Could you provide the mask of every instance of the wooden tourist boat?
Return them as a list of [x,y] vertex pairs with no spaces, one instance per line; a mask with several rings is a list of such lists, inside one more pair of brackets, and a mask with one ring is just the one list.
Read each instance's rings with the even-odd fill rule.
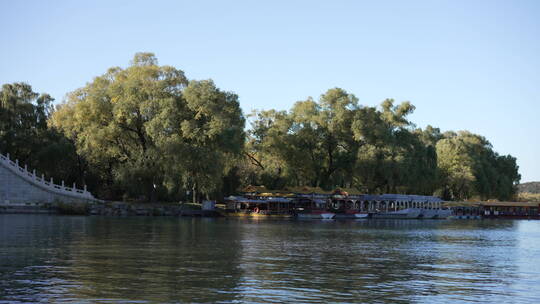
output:
[[355,200],[351,200],[348,196],[346,192],[341,191],[334,194],[329,203],[329,210],[336,214],[335,219],[366,219],[370,218],[370,213],[359,209],[359,204]]
[[[450,217],[452,210],[447,206],[443,206],[440,198],[431,196],[396,194],[384,194],[378,195],[360,194],[340,189],[331,192],[316,188],[304,187],[300,189],[274,190],[269,190],[262,186],[249,186],[244,189],[242,197],[228,197],[227,209],[224,215],[229,216],[260,217],[280,217],[284,218],[295,217],[301,219],[389,219],[444,219]],[[493,211],[502,212],[494,207],[490,207]],[[534,213],[536,209],[531,208],[530,213]],[[516,210],[515,209],[503,210],[510,212]]]
[[298,219],[332,219],[335,217],[335,213],[327,210],[327,200],[311,197],[307,197],[303,196],[305,197],[300,197],[295,200],[295,214]]
[[294,215],[294,205],[290,199],[282,198],[276,198],[258,199],[242,197],[236,197],[232,196],[227,198],[226,210],[222,214],[228,217],[242,217],[265,218],[292,218]]

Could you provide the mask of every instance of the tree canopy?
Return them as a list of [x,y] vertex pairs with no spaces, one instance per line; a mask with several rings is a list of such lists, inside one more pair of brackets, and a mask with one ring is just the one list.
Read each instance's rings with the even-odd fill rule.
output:
[[509,155],[499,155],[486,138],[466,131],[444,133],[436,127],[417,128],[408,118],[415,108],[409,101],[398,103],[388,98],[376,107],[360,105],[357,97],[340,88],[331,88],[317,99],[310,97],[295,103],[289,111],[276,110],[254,111],[249,117],[250,124],[246,133],[244,117],[236,94],[222,90],[211,80],[189,80],[182,70],[169,66],[160,66],[153,53],[137,53],[127,68],[113,67],[81,88],[69,93],[65,101],[54,109],[50,95],[36,93],[25,83],[4,84],[0,93],[0,151],[8,153],[49,176],[69,182],[86,183],[97,196],[106,199],[168,200],[214,198],[230,194],[247,185],[264,185],[271,189],[305,186],[327,189],[353,188],[366,193],[394,193],[438,195],[446,199],[493,198],[504,200],[513,198],[520,178],[515,158]]
[[86,183],[85,176],[86,164],[76,153],[73,143],[56,131],[48,128],[47,121],[53,110],[53,98],[47,94],[41,94],[34,92],[31,86],[25,83],[3,84],[0,93],[0,153],[9,153],[12,159],[18,159],[22,166],[26,165],[30,168],[37,168],[40,173],[53,178],[57,181],[63,180],[82,184]]
[[483,199],[496,198],[503,200],[511,199],[516,192],[516,186],[520,179],[515,158],[509,155],[505,156],[500,156],[494,151],[489,141],[483,137],[466,131],[462,131],[458,133],[450,133],[444,138],[438,141],[436,146],[438,158],[438,165],[442,173],[445,190],[450,191],[449,196],[457,198],[469,198],[473,196],[478,196]]
[[384,100],[379,107],[360,106],[356,97],[339,88],[329,90],[316,101],[311,98],[296,103],[290,111],[261,111],[253,113],[246,151],[253,172],[251,181],[256,184],[263,184],[271,187],[302,186],[321,187],[328,190],[339,187],[354,188],[367,193],[398,193],[431,195],[435,193],[448,199],[488,198],[509,199],[514,195],[520,178],[515,158],[511,156],[499,156],[485,138],[465,131],[457,133],[449,132],[442,134],[438,128],[427,126],[424,130],[417,128],[407,118],[416,108],[409,102],[396,103],[391,99]]
[[220,91],[211,80],[189,81],[181,70],[168,66],[159,66],[154,55],[149,53],[136,54],[131,64],[126,70],[118,67],[109,69],[104,75],[97,77],[84,87],[71,93],[65,103],[58,107],[50,119],[51,125],[76,143],[77,151],[94,167],[99,169],[101,177],[110,186],[121,185],[131,197],[143,196],[153,201],[158,192],[165,197],[181,196],[186,188],[195,193],[199,191],[209,195],[220,188],[221,178],[231,167],[229,163],[240,155],[243,148],[244,120],[236,94]]
[[412,131],[412,125],[406,118],[415,109],[408,101],[397,105],[390,98],[381,104],[381,109],[360,106],[356,97],[339,88],[333,88],[322,95],[318,102],[311,99],[297,102],[289,112],[263,111],[254,114],[247,153],[252,162],[260,170],[261,182],[273,186],[301,186],[306,185],[328,189],[339,187],[355,188],[368,192],[388,192],[433,193],[434,189],[433,178],[436,174],[436,156],[433,148],[426,147]]

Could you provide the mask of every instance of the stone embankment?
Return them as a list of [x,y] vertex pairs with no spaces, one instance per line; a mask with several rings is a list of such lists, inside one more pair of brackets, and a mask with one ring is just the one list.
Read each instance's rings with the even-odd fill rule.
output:
[[106,203],[93,204],[89,205],[88,214],[91,215],[120,216],[199,216],[210,217],[221,216],[216,210],[198,210],[188,209],[181,205],[162,205],[140,204],[136,204],[117,202],[110,202]]
[[0,214],[53,214],[76,215],[120,216],[188,216],[211,217],[218,217],[222,215],[217,210],[202,210],[186,208],[185,206],[179,205],[139,204],[117,202],[85,203],[68,203],[57,202],[53,203],[20,205],[0,205]]
[[53,208],[48,205],[4,205],[0,204],[0,214],[58,214],[58,208]]

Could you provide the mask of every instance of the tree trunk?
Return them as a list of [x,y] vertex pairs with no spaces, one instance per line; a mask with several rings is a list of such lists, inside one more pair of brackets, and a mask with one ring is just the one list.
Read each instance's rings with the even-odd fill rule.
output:
[[193,183],[192,190],[192,203],[195,204],[197,203],[196,192],[196,183]]
[[150,200],[151,203],[156,203],[157,200],[156,189],[154,185],[156,184],[154,183],[156,182],[152,181],[151,189]]

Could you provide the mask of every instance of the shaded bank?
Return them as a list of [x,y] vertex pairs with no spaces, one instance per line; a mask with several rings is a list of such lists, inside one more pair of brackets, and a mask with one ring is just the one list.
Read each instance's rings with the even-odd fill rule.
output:
[[0,214],[48,214],[71,215],[82,215],[86,216],[90,215],[113,216],[182,216],[217,217],[221,215],[217,211],[207,210],[202,210],[190,204],[181,205],[159,204],[137,204],[117,202],[109,202],[92,204],[86,203],[72,203],[56,202],[49,204],[6,205],[0,206]]

